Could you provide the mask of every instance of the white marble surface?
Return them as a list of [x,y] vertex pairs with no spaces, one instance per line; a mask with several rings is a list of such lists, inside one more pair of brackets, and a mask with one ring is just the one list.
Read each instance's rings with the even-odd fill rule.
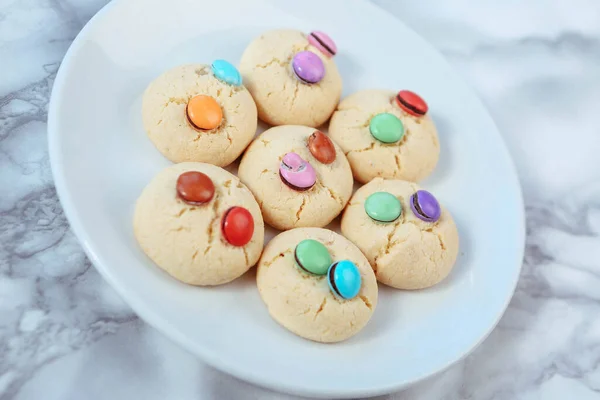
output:
[[[481,0],[448,0],[412,1],[376,0],[437,46],[484,100],[498,124],[518,167],[527,207],[527,246],[522,275],[515,296],[496,330],[470,357],[438,376],[385,399],[600,399],[600,138],[600,3],[596,0]],[[138,319],[90,265],[68,226],[54,190],[47,154],[46,123],[48,100],[55,73],[69,44],[88,20],[107,0],[0,0],[0,227],[0,399],[184,399],[293,398],[260,389],[209,368]]]

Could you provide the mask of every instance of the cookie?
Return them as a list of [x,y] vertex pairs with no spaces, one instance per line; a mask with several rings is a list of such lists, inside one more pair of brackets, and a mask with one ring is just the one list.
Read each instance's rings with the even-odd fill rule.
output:
[[323,227],[330,223],[344,208],[352,194],[353,182],[351,169],[341,149],[323,133],[310,127],[288,125],[272,128],[264,132],[249,146],[240,163],[238,173],[239,178],[245,183],[255,196],[260,206],[266,223],[277,229],[284,230],[299,227]]
[[257,272],[257,287],[271,317],[285,328],[302,337],[319,342],[338,342],[349,338],[357,333],[367,324],[377,306],[378,290],[375,276],[367,260],[357,247],[344,237],[332,231],[318,228],[298,228],[279,234],[267,245],[259,262]]
[[419,188],[416,184],[405,181],[376,178],[356,191],[342,217],[341,228],[343,234],[360,248],[369,261],[379,281],[387,285],[400,289],[419,289],[433,286],[448,276],[456,261],[459,248],[459,238],[456,226],[449,212],[441,206],[432,194]]
[[349,160],[355,179],[364,184],[376,177],[414,181],[420,181],[432,173],[439,159],[440,147],[436,127],[429,115],[427,105],[417,94],[407,91],[394,92],[383,90],[364,90],[355,93],[342,100],[330,121],[329,134],[341,147]]
[[334,42],[324,32],[313,32],[309,34],[294,30],[273,30],[265,33],[251,42],[243,53],[239,67],[246,85],[256,102],[259,118],[270,125],[302,125],[318,127],[329,119],[339,101],[342,90],[342,80],[333,58],[337,50]]
[[223,60],[216,60],[212,65],[194,64],[179,66],[165,72],[149,84],[143,96],[142,109],[143,125],[149,137],[159,151],[170,160],[177,163],[189,161],[204,162],[220,166],[226,166],[233,162],[243,151],[254,136],[257,128],[257,113],[256,106],[250,94],[242,84],[241,76],[235,67]]
[[261,254],[264,240],[264,224],[258,205],[251,193],[235,176],[221,168],[209,164],[188,162],[170,166],[159,173],[142,192],[136,204],[133,223],[135,236],[144,252],[161,268],[180,281],[194,285],[219,285],[239,277],[257,262]]

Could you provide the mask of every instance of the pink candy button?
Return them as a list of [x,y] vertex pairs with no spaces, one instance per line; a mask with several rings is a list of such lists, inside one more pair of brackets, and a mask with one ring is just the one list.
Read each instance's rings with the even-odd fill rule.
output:
[[283,157],[279,170],[282,181],[291,188],[300,191],[309,190],[316,182],[316,173],[313,167],[308,162],[304,160],[296,153],[290,152]]
[[308,39],[309,43],[320,50],[324,54],[328,57],[333,57],[337,52],[337,47],[335,43],[328,35],[323,32],[317,31],[313,31],[308,35]]

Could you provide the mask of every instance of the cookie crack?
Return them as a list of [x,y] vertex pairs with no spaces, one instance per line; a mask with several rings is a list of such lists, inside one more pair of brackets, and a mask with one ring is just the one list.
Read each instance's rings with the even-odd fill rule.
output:
[[344,202],[342,198],[336,194],[336,192],[332,189],[327,186],[324,186],[327,190],[329,194],[329,196],[340,204],[340,206],[344,207]]
[[296,53],[306,50],[310,47],[308,43],[306,45],[298,46],[294,46],[290,55],[286,59],[282,61],[278,57],[274,57],[268,61],[262,64],[258,64],[254,67],[257,68],[264,69],[274,64],[277,64],[283,67],[287,66],[290,62]]
[[270,260],[269,261],[261,262],[261,265],[265,267],[270,267],[274,262],[280,258],[282,258],[286,256],[284,255],[291,253],[291,251],[292,250],[288,249],[283,252],[280,253],[274,257]]
[[323,310],[327,302],[327,298],[325,297],[324,296],[323,300],[320,305],[318,309],[315,313],[313,319],[314,322],[318,316]]
[[302,212],[307,202],[307,200],[305,196],[302,201],[302,203],[296,213],[296,224],[299,220]]
[[189,227],[186,227],[181,225],[175,228],[170,229],[169,232],[177,232],[184,231],[184,230],[189,232],[190,231]]
[[432,229],[430,230],[426,230],[426,232],[429,232],[433,234],[437,238],[440,245],[441,250],[444,251],[446,250],[446,247],[444,243],[440,234],[436,232],[435,233]]
[[400,172],[402,170],[399,156],[398,154],[394,154],[394,157],[397,168],[397,172]]
[[177,218],[179,218],[188,211],[189,208],[187,207],[182,207],[182,209],[174,216]]
[[212,210],[213,216],[208,226],[207,231],[208,238],[207,245],[203,253],[205,255],[211,250],[214,239],[214,230],[213,226],[219,218],[218,212],[217,214],[220,201],[218,194],[214,200]]
[[257,68],[264,69],[271,65],[275,64],[279,64],[281,66],[285,66],[288,61],[282,61],[278,58],[277,57],[273,57],[272,59],[263,64],[258,64],[254,67]]
[[309,307],[307,308],[300,313],[296,315],[302,316],[303,315],[309,314],[312,309],[313,308]]
[[[167,108],[171,105],[173,104],[180,105],[186,105],[190,99],[186,99],[182,97],[169,97],[165,103],[164,104],[161,111],[158,114],[162,116]],[[162,117],[156,125],[160,125],[163,121]]]
[[373,141],[368,147],[361,149],[355,150],[351,150],[345,153],[346,157],[347,156],[351,153],[359,153],[367,151],[374,149],[375,145],[375,144]]
[[165,104],[165,109],[169,104],[185,105],[188,103],[189,99],[186,99],[182,97],[169,97],[169,98]]
[[300,82],[297,80],[296,79],[294,91],[290,106],[290,110],[293,110],[295,102],[298,96]]
[[223,187],[227,188],[228,195],[231,195],[231,187],[232,179],[228,180],[223,183]]
[[373,264],[373,268],[375,273],[377,273],[377,262],[379,258],[383,256],[388,254],[393,246],[401,242],[402,241],[391,241],[398,228],[402,224],[397,221],[394,225],[391,231],[388,233],[386,241],[386,246],[380,250],[378,254],[374,257]]
[[245,258],[245,265],[249,265],[250,263],[249,264],[249,259],[247,251],[245,245],[243,248],[242,246],[242,250]]
[[220,126],[214,129],[210,130],[200,130],[195,128],[191,126],[188,121],[188,124],[192,130],[196,131],[196,137],[191,141],[195,142],[199,141],[205,134],[218,135],[224,133],[228,141],[227,150],[233,143],[229,130],[233,129],[239,132],[239,129],[235,126],[227,123],[227,121],[224,116]]
[[372,304],[368,298],[368,297],[367,297],[363,295],[359,296],[360,299],[365,305],[369,310],[372,310],[373,308]]

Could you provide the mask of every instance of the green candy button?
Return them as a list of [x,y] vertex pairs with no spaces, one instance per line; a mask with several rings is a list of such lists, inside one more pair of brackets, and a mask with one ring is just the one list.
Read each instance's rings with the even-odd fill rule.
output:
[[377,192],[370,195],[365,202],[364,205],[365,210],[369,217],[378,222],[391,222],[399,218],[402,208],[400,201],[393,195],[387,192]]
[[371,120],[369,126],[370,132],[374,138],[383,143],[395,143],[402,139],[404,135],[404,128],[403,124],[398,117],[389,113],[382,113],[374,116]]
[[327,272],[329,267],[332,263],[332,259],[326,247],[321,243],[315,240],[308,239],[302,241],[296,246],[295,253],[295,259],[298,266],[307,272],[317,275],[325,275]]

